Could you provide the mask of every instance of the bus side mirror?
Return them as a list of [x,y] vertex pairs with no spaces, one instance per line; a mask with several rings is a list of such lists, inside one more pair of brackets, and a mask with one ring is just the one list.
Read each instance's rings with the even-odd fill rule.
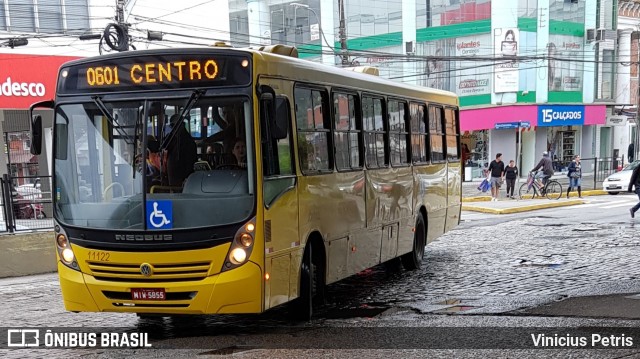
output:
[[268,123],[270,137],[277,140],[286,138],[288,134],[288,117],[286,113],[283,115],[281,111],[276,111],[280,108],[285,107],[286,112],[286,106],[277,106],[277,101],[275,92],[272,87],[265,85],[260,85],[258,91],[259,91],[261,106],[264,106],[264,113],[267,117],[267,125]]
[[41,107],[46,108],[53,109],[54,105],[54,101],[50,100],[46,100],[48,101],[43,101],[32,104],[29,109],[29,113],[31,120],[30,124],[31,130],[31,143],[30,150],[31,154],[35,155],[39,155],[41,153],[42,141],[43,128],[42,127],[42,116],[38,114],[36,115],[33,114],[35,108]]
[[31,154],[36,155],[40,155],[41,151],[42,143],[42,116],[38,114],[31,117],[31,143],[30,150]]

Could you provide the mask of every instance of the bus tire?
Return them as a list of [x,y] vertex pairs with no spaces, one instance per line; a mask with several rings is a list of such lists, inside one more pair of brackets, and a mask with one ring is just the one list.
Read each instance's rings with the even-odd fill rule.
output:
[[419,214],[416,221],[415,229],[414,234],[413,249],[412,251],[401,256],[403,267],[407,270],[412,270],[419,269],[421,266],[424,254],[424,251],[426,243],[426,227],[424,219],[422,214]]
[[300,270],[300,289],[299,296],[292,304],[292,310],[293,318],[298,320],[305,321],[312,320],[314,304],[318,304],[322,300],[322,296],[324,285],[322,278],[322,268],[319,256],[314,252],[312,244],[309,242],[305,248]]

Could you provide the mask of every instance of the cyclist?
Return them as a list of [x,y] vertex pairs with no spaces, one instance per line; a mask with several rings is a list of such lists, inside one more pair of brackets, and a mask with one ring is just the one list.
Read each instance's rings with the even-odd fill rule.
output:
[[[542,157],[540,161],[530,172],[535,172],[542,168],[542,183],[545,187],[548,180],[554,173],[552,161],[547,151],[542,153]],[[541,176],[536,173],[536,177],[538,178]]]

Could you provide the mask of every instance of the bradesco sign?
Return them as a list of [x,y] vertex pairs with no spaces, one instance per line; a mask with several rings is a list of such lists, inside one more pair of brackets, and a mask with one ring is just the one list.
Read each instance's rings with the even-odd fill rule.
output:
[[546,127],[557,126],[583,125],[585,117],[585,106],[561,106],[563,105],[553,106],[544,105],[542,106],[538,106],[538,126]]
[[0,109],[26,109],[35,102],[45,100],[53,99],[55,94],[57,73],[61,65],[66,62],[78,58],[76,57],[35,55],[31,54],[0,54]]

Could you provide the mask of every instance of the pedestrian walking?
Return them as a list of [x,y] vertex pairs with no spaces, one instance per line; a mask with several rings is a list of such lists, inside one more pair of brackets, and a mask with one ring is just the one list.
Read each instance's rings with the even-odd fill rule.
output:
[[567,190],[567,199],[569,199],[569,195],[573,188],[577,188],[578,193],[578,197],[581,198],[581,182],[582,172],[581,167],[580,156],[576,155],[571,163],[568,167],[568,171],[567,175],[569,178],[569,186]]
[[500,187],[504,178],[504,171],[505,167],[503,162],[501,160],[502,154],[497,152],[496,159],[491,162],[488,169],[490,173],[490,180],[492,196],[492,201],[498,201]]
[[505,169],[506,186],[506,190],[507,198],[514,198],[513,194],[516,180],[518,175],[518,169],[515,165],[515,160],[510,160],[509,165]]
[[628,191],[632,191],[632,187],[636,186],[635,187],[635,192],[638,196],[639,202],[631,208],[630,207],[630,212],[631,218],[635,218],[635,212],[637,212],[640,208],[640,165],[634,169],[629,183]]

